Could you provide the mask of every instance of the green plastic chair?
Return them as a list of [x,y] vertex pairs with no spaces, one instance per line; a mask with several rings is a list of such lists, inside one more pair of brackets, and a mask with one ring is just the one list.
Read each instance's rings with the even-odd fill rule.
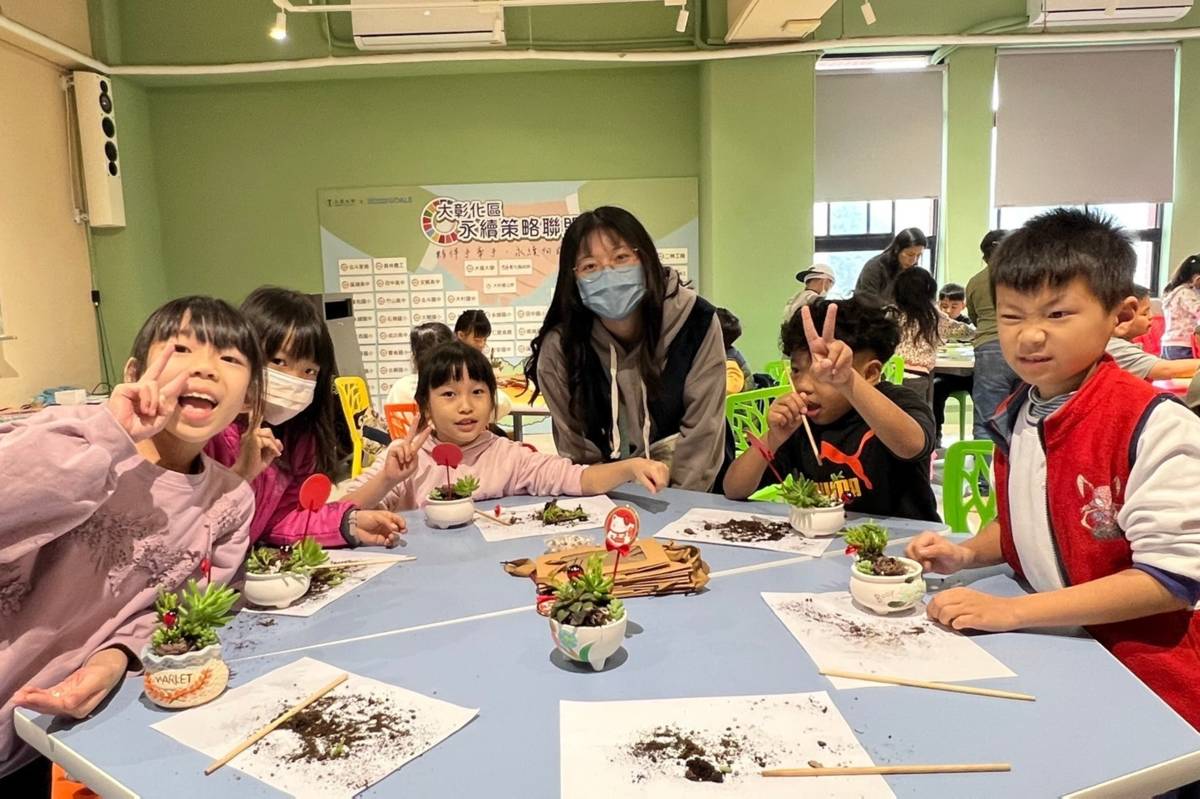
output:
[[969,391],[962,390],[953,392],[948,395],[947,401],[954,400],[958,403],[959,429],[959,441],[966,441],[968,436],[967,416],[968,403],[971,399],[971,395]]
[[903,357],[899,355],[893,355],[883,366],[883,379],[887,382],[897,385],[903,384],[905,363]]
[[734,438],[736,453],[739,455],[749,448],[747,433],[751,433],[760,438],[765,437],[767,429],[767,414],[770,404],[777,397],[788,393],[793,389],[788,385],[767,388],[733,394],[726,397],[725,414]]
[[[996,492],[990,464],[994,451],[994,442],[970,440],[953,443],[948,449],[944,463],[943,496],[943,508],[945,521],[954,533],[974,533],[968,522],[968,512],[975,511],[980,519],[980,529],[996,517]],[[983,480],[989,489],[985,497],[980,487]]]
[[767,362],[763,368],[764,372],[775,381],[776,386],[790,386],[790,376],[791,368],[790,361],[781,359]]

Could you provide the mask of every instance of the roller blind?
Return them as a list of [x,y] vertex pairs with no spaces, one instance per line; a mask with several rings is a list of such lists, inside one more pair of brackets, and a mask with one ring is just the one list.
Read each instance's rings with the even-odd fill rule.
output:
[[1173,197],[1175,58],[1174,48],[1081,51],[1027,51],[1001,52],[998,58],[999,105],[997,119],[995,204],[999,207],[1090,203],[1169,202]]
[[910,72],[883,73],[817,74],[815,90],[815,200],[834,201],[939,197],[942,179],[943,70],[934,69]]

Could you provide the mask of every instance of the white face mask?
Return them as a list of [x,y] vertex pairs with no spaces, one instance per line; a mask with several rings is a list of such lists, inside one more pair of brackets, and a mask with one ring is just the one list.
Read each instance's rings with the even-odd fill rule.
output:
[[266,368],[264,420],[271,425],[279,425],[293,418],[311,404],[315,393],[316,380],[310,380],[296,377],[275,369]]

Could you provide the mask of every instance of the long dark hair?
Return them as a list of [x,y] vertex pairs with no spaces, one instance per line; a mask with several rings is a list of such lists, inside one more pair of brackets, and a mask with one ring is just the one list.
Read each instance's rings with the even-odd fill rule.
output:
[[912,227],[901,230],[897,233],[890,244],[882,253],[883,259],[892,274],[896,273],[900,268],[898,256],[901,251],[913,246],[928,247],[928,241],[926,236],[920,228]]
[[287,449],[288,440],[307,433],[315,437],[315,461],[312,468],[331,476],[348,451],[343,433],[345,424],[334,385],[336,362],[331,337],[317,308],[306,295],[282,287],[266,286],[254,290],[243,302],[241,309],[257,333],[266,363],[270,364],[278,352],[283,351],[291,359],[306,359],[316,363],[319,369],[312,403],[293,418],[279,425],[276,429]]
[[1200,255],[1193,254],[1189,256],[1180,264],[1172,278],[1163,291],[1164,295],[1178,287],[1190,282],[1197,274],[1200,274]]
[[188,328],[199,342],[209,344],[218,349],[235,349],[246,358],[250,374],[246,397],[251,420],[260,420],[262,415],[263,376],[264,360],[254,329],[243,314],[224,301],[207,296],[191,295],[170,301],[153,312],[143,324],[134,341],[131,352],[130,376],[135,380],[140,378],[146,368],[151,347],[155,344],[172,339],[182,331],[185,317],[188,323]]
[[941,343],[939,329],[939,314],[934,303],[937,292],[936,282],[930,273],[922,268],[912,268],[902,272],[897,276],[894,286],[894,305],[903,329],[915,328],[916,338],[924,341],[935,348]]
[[591,331],[597,316],[582,303],[575,274],[576,258],[594,233],[621,240],[637,252],[645,275],[646,291],[637,311],[641,323],[639,373],[650,395],[659,389],[661,373],[655,357],[662,334],[664,301],[678,292],[678,284],[669,290],[669,270],[661,264],[655,244],[644,227],[630,212],[616,206],[603,206],[578,216],[568,228],[562,240],[558,278],[549,309],[541,328],[531,344],[531,354],[525,364],[525,375],[535,388],[534,398],[540,393],[537,376],[538,361],[547,335],[556,329],[559,333],[571,394],[571,412],[582,419],[586,413],[585,393],[588,382],[584,373],[591,349]]

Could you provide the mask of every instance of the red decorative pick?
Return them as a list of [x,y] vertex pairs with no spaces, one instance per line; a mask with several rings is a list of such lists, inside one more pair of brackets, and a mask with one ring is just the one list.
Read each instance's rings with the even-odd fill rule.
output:
[[431,454],[436,465],[447,467],[446,468],[447,477],[446,482],[448,488],[451,484],[450,476],[451,474],[451,469],[456,468],[461,464],[463,457],[462,450],[456,445],[449,443],[443,443],[436,446],[432,449]]
[[494,514],[498,519],[501,515],[502,511],[501,505],[497,504],[494,509]]
[[539,615],[546,617],[550,616],[556,597],[554,594],[538,594],[536,600],[536,609]]
[[632,543],[637,539],[640,527],[640,519],[636,510],[627,506],[619,506],[610,511],[607,516],[604,524],[606,549],[617,553],[614,564],[613,578],[615,582],[621,556],[629,553]]
[[211,561],[209,557],[205,556],[200,563],[200,569],[206,581],[211,581]]
[[166,628],[172,628],[176,625],[177,615],[175,612],[167,612],[163,614],[163,623]]
[[752,433],[747,432],[746,437],[749,444],[762,456],[777,479],[780,484],[784,481],[776,467],[774,461],[774,454],[764,442]]
[[578,563],[574,563],[568,566],[566,571],[568,579],[573,581],[583,576],[583,568]]
[[332,489],[332,482],[326,475],[319,473],[310,475],[302,484],[299,494],[299,504],[301,509],[309,511],[305,518],[304,532],[302,537],[306,538],[312,514],[321,509],[327,502]]
[[840,500],[843,505],[849,505],[854,498],[853,492],[848,491],[844,491],[840,496]]
[[858,551],[857,547],[851,545],[846,547],[844,551],[844,554],[851,556],[855,555]]

